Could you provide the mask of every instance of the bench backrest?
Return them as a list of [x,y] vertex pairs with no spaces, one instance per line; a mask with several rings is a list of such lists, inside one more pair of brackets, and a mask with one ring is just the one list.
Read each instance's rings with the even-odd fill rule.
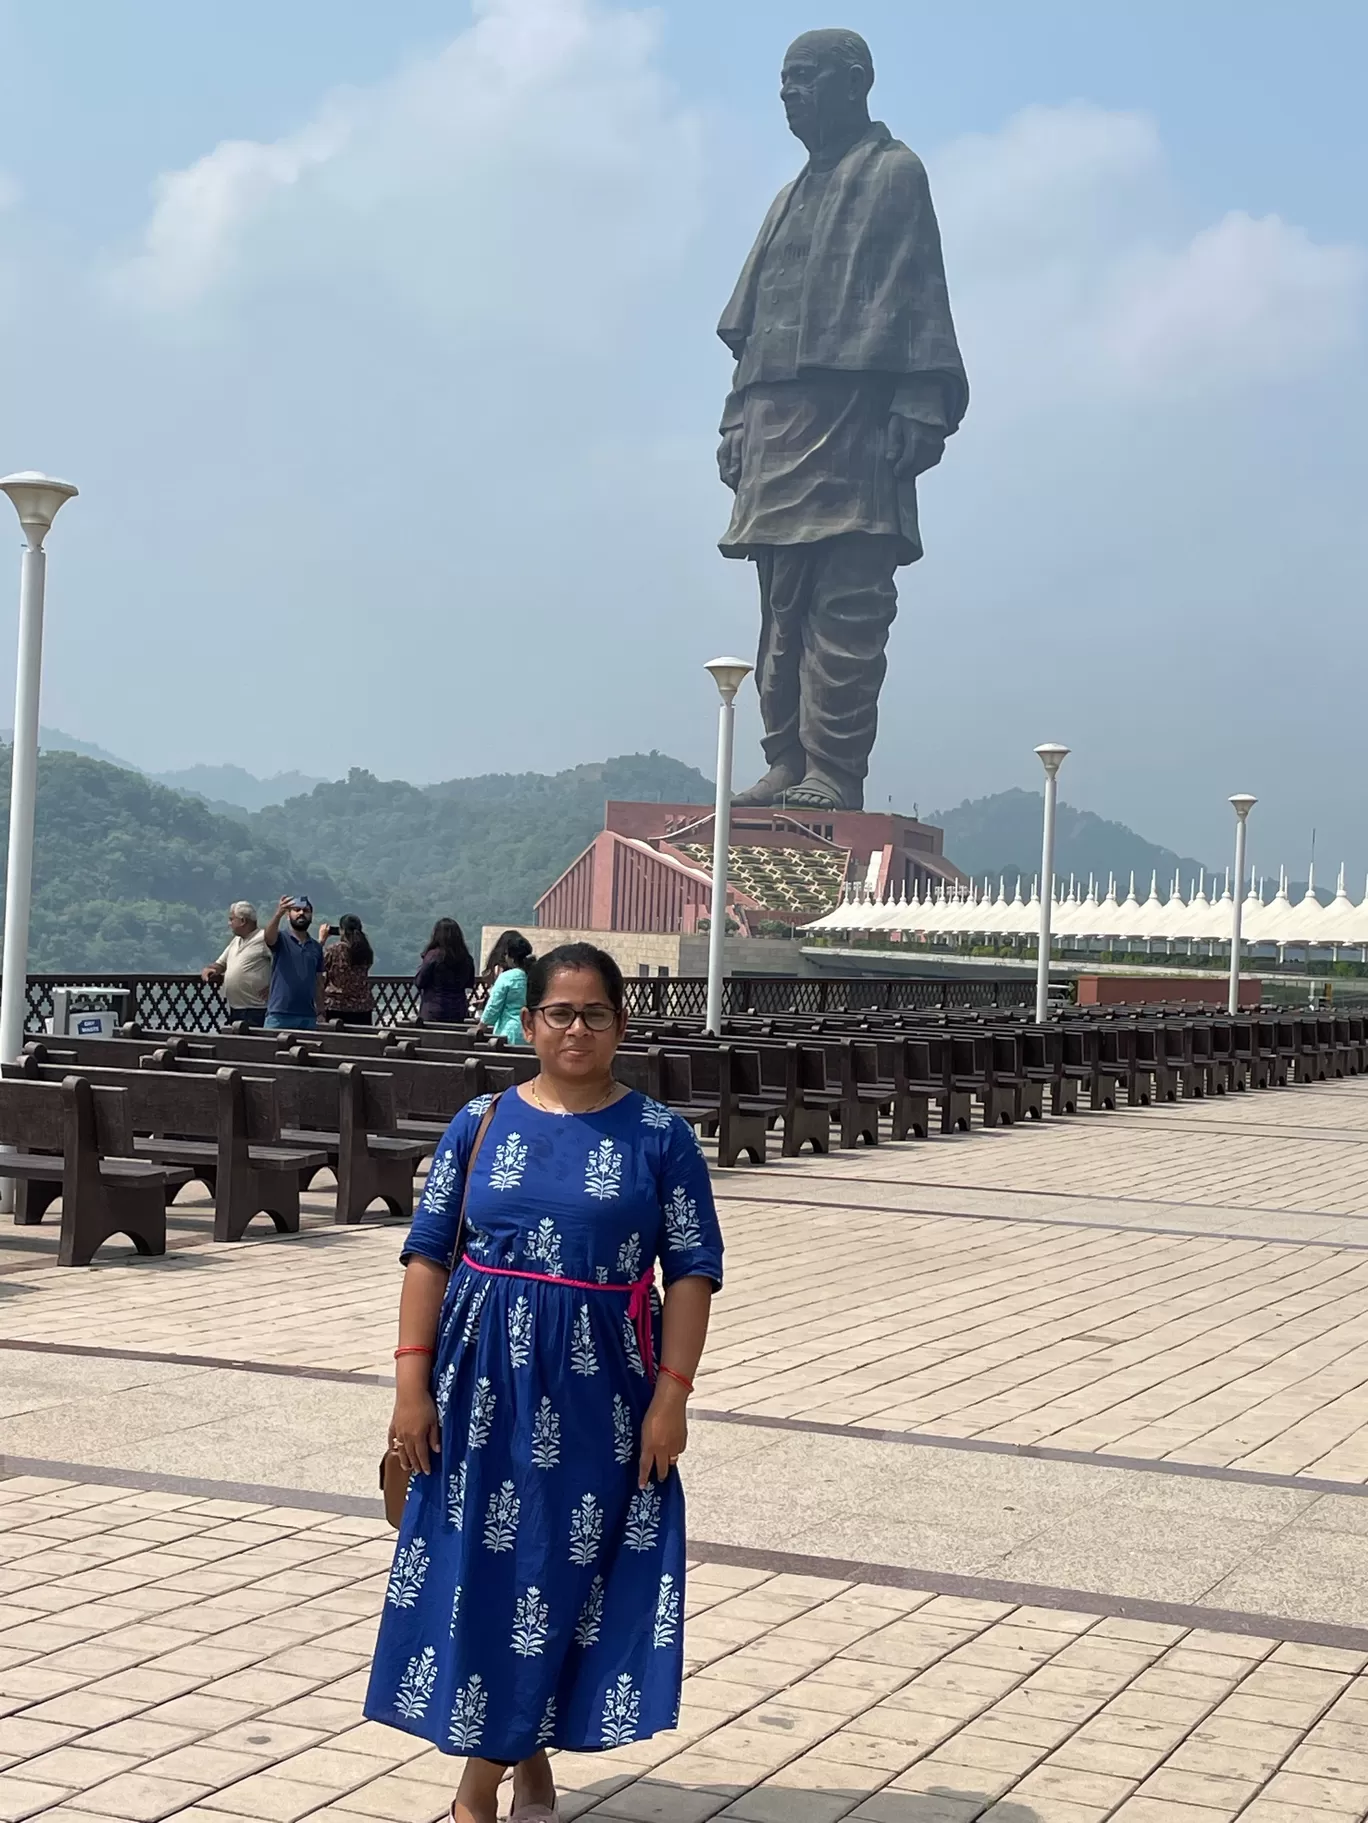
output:
[[59,1083],[39,1082],[11,1077],[0,1078],[0,1140],[19,1151],[55,1154],[69,1163],[72,1146],[84,1144],[101,1157],[127,1157],[133,1152],[133,1133],[123,1090],[96,1086],[77,1076],[69,1076]]

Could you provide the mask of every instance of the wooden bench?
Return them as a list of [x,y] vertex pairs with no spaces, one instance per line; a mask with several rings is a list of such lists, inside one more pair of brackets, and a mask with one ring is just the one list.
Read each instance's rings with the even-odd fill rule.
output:
[[58,1263],[64,1266],[88,1265],[103,1242],[120,1233],[126,1236],[140,1255],[161,1255],[166,1251],[166,1203],[193,1173],[132,1156],[133,1136],[126,1097],[120,1089],[98,1087],[77,1074],[58,1082],[40,1082],[9,1077],[0,1080],[0,1142],[16,1149],[0,1156],[2,1174],[17,1181],[15,1223],[36,1226],[59,1196],[62,1202]]
[[[373,1201],[383,1201],[394,1215],[412,1219],[414,1172],[432,1144],[398,1132],[392,1078],[352,1060],[334,1066],[277,1064],[255,1066],[260,1074],[278,1083],[282,1144],[299,1150],[322,1153],[337,1179],[335,1221],[341,1225],[362,1221]],[[219,1067],[213,1059],[156,1053],[160,1067],[191,1074],[215,1074]]]
[[[205,1077],[148,1067],[128,1070],[81,1066],[79,1073],[94,1084],[123,1092],[137,1155],[186,1169],[189,1178],[203,1182],[214,1200],[214,1240],[239,1241],[256,1215],[267,1214],[278,1232],[298,1232],[300,1224],[300,1189],[329,1162],[327,1152],[283,1144],[276,1084],[269,1079],[244,1077],[240,1071],[224,1065]],[[4,1069],[36,1080],[59,1081],[72,1071],[68,1063],[47,1061],[42,1044],[30,1047],[19,1064]]]

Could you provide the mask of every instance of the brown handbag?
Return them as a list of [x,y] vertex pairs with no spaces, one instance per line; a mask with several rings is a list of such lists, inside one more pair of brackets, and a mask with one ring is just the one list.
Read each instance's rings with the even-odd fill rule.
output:
[[[379,1484],[383,1499],[386,1520],[391,1527],[399,1529],[407,1497],[410,1475],[394,1445],[390,1443],[380,1461]],[[466,1166],[455,1244],[452,1256],[453,1266],[459,1261],[464,1250],[466,1227],[466,1206],[471,1178],[480,1149],[501,1097],[496,1094],[485,1111],[478,1126]]]

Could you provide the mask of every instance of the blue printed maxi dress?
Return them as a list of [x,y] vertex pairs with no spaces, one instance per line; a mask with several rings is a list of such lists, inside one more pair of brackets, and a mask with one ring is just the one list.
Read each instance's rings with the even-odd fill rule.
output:
[[[667,1109],[633,1091],[599,1113],[561,1117],[537,1109],[511,1089],[501,1097],[477,1158],[468,1197],[466,1258],[454,1267],[442,1308],[432,1376],[443,1442],[431,1475],[412,1478],[387,1591],[365,1709],[367,1717],[429,1739],[445,1751],[516,1763],[544,1745],[582,1751],[624,1745],[677,1725],[681,1685],[686,1512],[678,1471],[638,1491],[640,1425],[653,1391],[630,1310],[632,1289],[661,1262],[665,1284],[696,1274],[721,1284],[722,1244],[707,1170],[690,1127]],[[459,1112],[439,1145],[403,1255],[450,1261],[468,1158],[488,1096]],[[652,1292],[650,1320],[658,1349],[659,1305]]]

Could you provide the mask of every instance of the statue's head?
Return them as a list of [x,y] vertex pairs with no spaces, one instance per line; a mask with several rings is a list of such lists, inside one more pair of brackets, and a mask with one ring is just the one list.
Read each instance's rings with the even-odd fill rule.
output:
[[781,98],[791,130],[809,149],[868,120],[868,97],[875,76],[869,46],[857,32],[843,29],[824,29],[804,33],[791,44],[785,56],[781,76]]

